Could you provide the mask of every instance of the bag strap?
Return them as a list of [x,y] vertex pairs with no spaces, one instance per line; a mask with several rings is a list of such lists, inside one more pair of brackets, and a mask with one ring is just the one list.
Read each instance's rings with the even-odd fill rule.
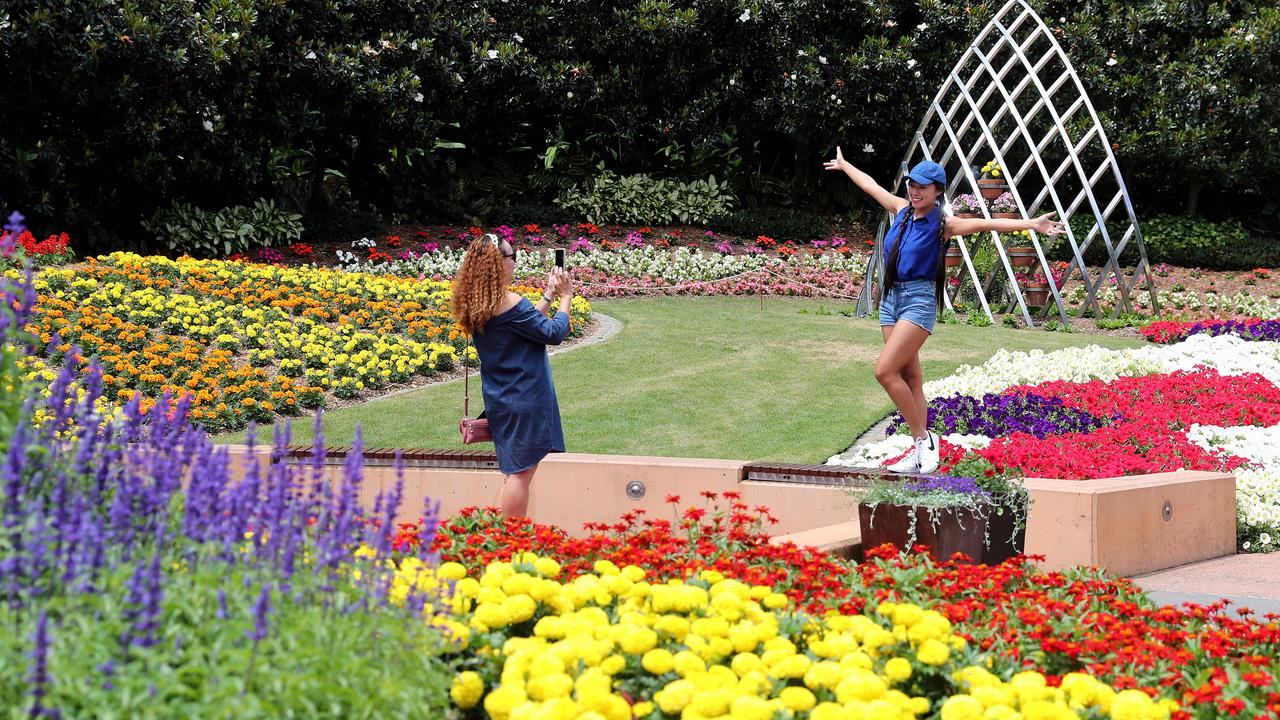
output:
[[463,417],[469,417],[469,368],[467,364],[466,354],[466,348],[472,346],[473,342],[468,336],[468,342],[464,349],[462,360],[464,367],[464,406]]

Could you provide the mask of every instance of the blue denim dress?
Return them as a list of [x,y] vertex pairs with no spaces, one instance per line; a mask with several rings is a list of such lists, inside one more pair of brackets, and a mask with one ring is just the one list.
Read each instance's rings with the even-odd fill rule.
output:
[[565,447],[560,417],[546,345],[559,345],[570,332],[569,316],[558,312],[551,319],[538,312],[526,297],[513,307],[491,318],[473,340],[480,361],[485,414],[489,422],[501,471],[506,475],[521,472],[537,465],[549,452],[565,452]]

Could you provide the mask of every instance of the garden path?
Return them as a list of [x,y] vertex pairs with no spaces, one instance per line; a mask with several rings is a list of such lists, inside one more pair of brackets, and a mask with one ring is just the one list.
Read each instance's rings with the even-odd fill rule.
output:
[[1280,613],[1280,552],[1268,554],[1239,554],[1195,563],[1133,578],[1134,582],[1144,589],[1151,599],[1159,603],[1177,605],[1184,602],[1207,604],[1222,598],[1230,600],[1234,608],[1248,607],[1260,616],[1266,613]]

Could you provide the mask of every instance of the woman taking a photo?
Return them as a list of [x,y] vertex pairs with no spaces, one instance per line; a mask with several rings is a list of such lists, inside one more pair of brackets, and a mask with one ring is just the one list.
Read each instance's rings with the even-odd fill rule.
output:
[[932,473],[939,467],[939,437],[927,429],[927,415],[919,351],[932,332],[942,300],[945,276],[944,255],[951,238],[989,231],[1006,232],[1028,230],[1051,236],[1064,232],[1062,224],[1051,219],[1051,212],[1031,220],[947,218],[940,203],[945,200],[946,170],[931,160],[918,163],[907,175],[907,198],[899,197],[880,186],[868,175],[844,159],[838,146],[835,158],[823,164],[826,169],[842,171],[863,191],[894,216],[885,236],[879,319],[885,344],[876,363],[875,374],[910,428],[915,443],[904,458],[887,469],[895,472]]
[[[561,422],[546,347],[560,344],[570,332],[570,305],[575,287],[569,275],[559,268],[547,276],[547,287],[537,305],[507,288],[514,280],[517,250],[491,233],[472,241],[454,280],[451,312],[464,334],[472,338],[479,358],[484,404],[501,471],[506,476],[498,501],[505,516],[526,516],[530,484],[540,461],[550,452],[565,452]],[[558,298],[558,312],[549,319],[547,311]]]

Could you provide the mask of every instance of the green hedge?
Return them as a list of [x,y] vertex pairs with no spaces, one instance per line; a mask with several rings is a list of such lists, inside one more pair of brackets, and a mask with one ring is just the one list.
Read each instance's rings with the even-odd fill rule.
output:
[[[416,220],[487,221],[513,205],[544,205],[594,176],[601,161],[614,174],[686,182],[715,175],[744,206],[797,205],[810,209],[860,210],[866,205],[845,179],[822,171],[820,163],[839,142],[850,160],[882,179],[890,176],[938,84],[997,6],[960,0],[795,0],[783,4],[748,0],[454,3],[443,0],[305,0],[291,3],[86,0],[74,3],[10,0],[0,12],[0,83],[10,101],[0,105],[0,197],[32,218],[100,248],[137,241],[140,221],[176,201],[213,211],[266,198],[295,213],[353,207]],[[1201,194],[1216,212],[1254,207],[1280,176],[1280,94],[1280,11],[1261,0],[1208,4],[1153,0],[1036,0],[1035,5],[1066,47],[1103,118],[1142,212],[1172,212]]]

